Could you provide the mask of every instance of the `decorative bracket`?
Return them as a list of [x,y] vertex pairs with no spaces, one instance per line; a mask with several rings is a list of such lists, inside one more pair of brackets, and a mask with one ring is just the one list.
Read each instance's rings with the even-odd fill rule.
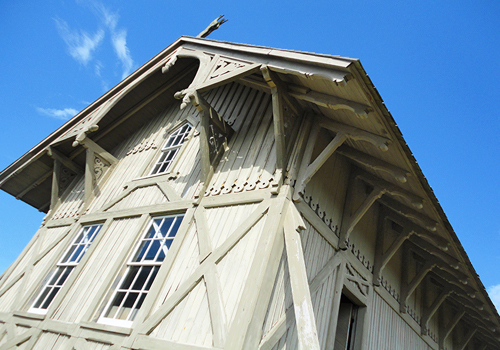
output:
[[288,93],[292,96],[298,99],[316,104],[316,105],[336,110],[341,109],[352,111],[356,116],[362,119],[368,118],[368,113],[372,111],[372,107],[331,95],[322,93],[298,86],[294,85],[288,85]]
[[398,182],[405,183],[407,180],[407,178],[410,173],[407,171],[384,161],[369,155],[357,150],[344,145],[344,146],[339,147],[338,152],[343,155],[366,167],[370,169],[382,171],[386,172],[392,175]]
[[195,108],[200,112],[201,126],[200,137],[202,181],[207,185],[214,170],[217,164],[227,147],[228,142],[233,133],[233,130],[209,103],[195,90],[187,96]]
[[276,160],[276,179],[278,190],[283,182],[284,172],[287,165],[286,152],[284,119],[283,100],[283,91],[281,87],[279,78],[269,70],[267,66],[262,66],[261,69],[263,76],[271,89],[272,100],[273,120],[277,159]]

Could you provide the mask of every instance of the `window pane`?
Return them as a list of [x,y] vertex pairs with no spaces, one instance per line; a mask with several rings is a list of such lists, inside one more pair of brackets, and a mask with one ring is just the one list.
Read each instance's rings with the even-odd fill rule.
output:
[[135,278],[138,271],[139,271],[140,267],[136,266],[129,267],[127,274],[121,286],[120,285],[120,289],[124,290],[128,289]]
[[159,270],[159,267],[154,267],[153,271],[144,289],[144,290],[148,291],[150,288]]
[[116,312],[121,304],[123,299],[126,294],[125,292],[117,292],[115,296],[113,301],[108,311],[105,316],[107,317],[111,317],[113,318]]
[[59,278],[63,270],[63,268],[57,268],[53,276],[48,284],[49,285],[55,285],[55,284]]
[[152,267],[142,267],[142,269],[133,286],[132,285],[132,290],[142,290],[147,279],[150,274]]
[[147,250],[149,246],[151,241],[144,241],[139,248],[138,252],[136,256],[132,261],[137,262],[141,261],[143,259],[144,255]]
[[158,240],[153,240],[150,248],[146,255],[145,260],[154,260],[158,251],[160,247],[160,241]]
[[39,308],[41,304],[44,300],[49,292],[51,291],[51,287],[46,287],[43,292],[39,297],[34,306],[34,308]]
[[66,267],[64,270],[64,272],[61,277],[58,281],[57,284],[58,286],[62,286],[68,277],[71,273],[73,271],[74,267]]
[[44,303],[41,307],[43,309],[47,309],[50,304],[59,290],[61,288],[57,287],[55,288],[54,288],[46,299]]
[[122,306],[117,315],[115,318],[124,320],[127,319],[130,312],[135,303],[135,302],[139,295],[139,293],[132,292],[126,297],[125,301]]

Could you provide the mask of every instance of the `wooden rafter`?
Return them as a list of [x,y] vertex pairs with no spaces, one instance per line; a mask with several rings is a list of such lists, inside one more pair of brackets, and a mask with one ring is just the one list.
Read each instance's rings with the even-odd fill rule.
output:
[[370,169],[382,171],[391,174],[398,182],[405,183],[409,174],[409,171],[400,168],[377,158],[344,145],[338,148],[338,153],[339,153]]
[[305,88],[293,85],[289,85],[288,93],[292,96],[298,99],[316,104],[316,105],[336,110],[340,109],[352,111],[357,117],[364,119],[368,118],[368,113],[372,111],[371,107],[366,105],[345,99]]

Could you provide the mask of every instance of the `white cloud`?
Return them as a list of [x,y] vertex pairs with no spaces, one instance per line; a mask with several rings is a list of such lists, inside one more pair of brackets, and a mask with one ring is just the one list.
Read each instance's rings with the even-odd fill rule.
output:
[[124,29],[117,30],[117,26],[119,18],[118,14],[110,12],[105,6],[100,3],[95,2],[92,7],[105,25],[110,31],[112,44],[115,52],[122,65],[122,80],[131,73],[134,63],[127,45],[127,31]]
[[37,107],[37,111],[41,114],[57,119],[62,120],[68,120],[74,116],[78,113],[78,111],[72,108],[59,109],[43,108]]
[[496,308],[496,309],[500,311],[500,284],[498,285],[492,286],[488,288],[487,289],[488,294]]
[[98,30],[95,34],[91,35],[84,31],[75,31],[70,29],[67,23],[63,20],[56,18],[55,21],[60,35],[67,45],[70,55],[76,60],[85,66],[91,59],[93,53],[102,41],[104,37],[104,30]]
[[121,31],[112,34],[112,40],[113,46],[118,57],[122,64],[123,69],[121,78],[123,79],[131,73],[132,69],[134,63],[131,57],[129,50],[127,46],[126,37],[127,34],[125,30],[119,30]]

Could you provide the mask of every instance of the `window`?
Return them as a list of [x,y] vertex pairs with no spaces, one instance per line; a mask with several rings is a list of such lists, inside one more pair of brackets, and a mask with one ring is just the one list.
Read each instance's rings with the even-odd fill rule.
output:
[[163,148],[160,156],[152,170],[151,175],[165,173],[169,168],[172,162],[192,128],[192,127],[188,122],[182,126],[178,128],[173,132],[169,136]]
[[29,311],[34,313],[45,314],[48,308],[54,299],[84,255],[101,228],[101,225],[90,225],[83,227],[76,236],[72,243],[63,256],[57,264],[55,269],[46,277],[42,285],[41,291]]
[[115,281],[116,288],[104,309],[101,316],[98,321],[99,323],[130,327],[138,311],[141,307],[168,251],[172,243],[183,218],[183,215],[174,215],[154,218],[129,259],[124,274]]

